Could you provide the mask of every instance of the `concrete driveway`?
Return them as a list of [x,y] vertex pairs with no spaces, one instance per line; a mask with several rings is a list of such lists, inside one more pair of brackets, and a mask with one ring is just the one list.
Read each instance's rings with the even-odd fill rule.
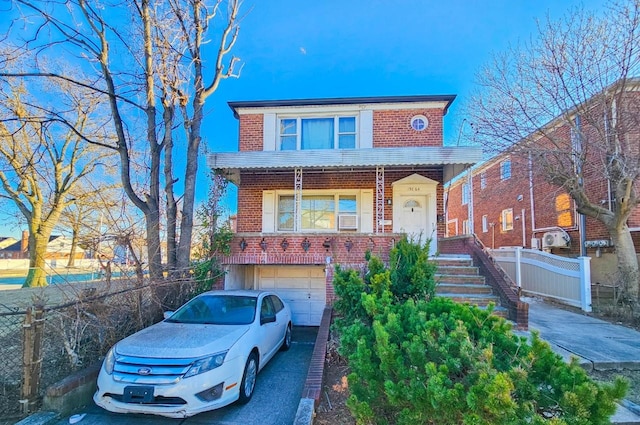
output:
[[[185,419],[173,419],[150,415],[117,414],[108,412],[94,405],[88,407],[76,413],[87,415],[77,425],[127,425],[133,423],[137,425],[176,425],[180,424],[195,425],[200,424],[217,425],[291,425],[294,421],[310,362],[318,329],[314,327],[294,327],[292,335],[292,348],[288,351],[278,353],[259,374],[252,400],[247,404],[242,406],[234,404],[218,410],[207,412]],[[56,422],[57,425],[66,425],[70,423],[68,417]]]

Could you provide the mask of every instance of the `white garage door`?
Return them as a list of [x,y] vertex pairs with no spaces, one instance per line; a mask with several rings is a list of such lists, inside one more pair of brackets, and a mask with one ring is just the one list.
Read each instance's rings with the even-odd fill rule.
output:
[[323,267],[268,266],[270,267],[259,267],[258,272],[259,289],[272,290],[282,297],[289,305],[292,311],[293,325],[310,326],[319,326],[326,302],[325,275]]

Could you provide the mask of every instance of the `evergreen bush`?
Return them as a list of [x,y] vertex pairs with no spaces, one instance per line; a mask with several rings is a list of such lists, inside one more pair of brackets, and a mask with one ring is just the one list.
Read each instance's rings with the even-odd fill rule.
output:
[[487,311],[434,296],[434,266],[421,257],[421,248],[408,243],[398,243],[390,258],[390,269],[381,268],[379,260],[372,259],[376,272],[368,274],[366,280],[351,270],[337,270],[334,282],[337,299],[335,309],[342,319],[336,322],[341,338],[341,353],[348,359],[351,372],[348,378],[350,394],[348,405],[358,424],[565,424],[569,425],[606,424],[615,410],[615,403],[625,395],[627,383],[620,379],[608,385],[594,383],[575,360],[568,364],[534,333],[530,342],[513,334],[509,323]]

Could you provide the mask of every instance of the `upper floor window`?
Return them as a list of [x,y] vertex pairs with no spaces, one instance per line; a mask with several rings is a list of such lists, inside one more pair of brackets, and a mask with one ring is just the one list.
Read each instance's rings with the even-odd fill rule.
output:
[[410,125],[411,123],[411,128],[416,131],[421,131],[425,130],[428,126],[428,120],[426,116],[422,115],[417,115],[411,118],[411,120]]
[[337,149],[351,149],[356,148],[357,131],[356,130],[356,116],[337,116],[333,117],[303,118],[280,118],[279,145],[280,150]]
[[462,186],[462,204],[464,205],[468,204],[470,200],[470,196],[469,185],[466,183],[465,182]]
[[486,173],[484,172],[483,171],[480,175],[480,185],[481,189],[485,189],[487,185],[486,177]]
[[511,176],[511,161],[509,160],[505,160],[500,163],[500,174],[501,180],[505,180],[510,178]]
[[487,233],[488,231],[488,217],[487,215],[483,215],[482,218],[482,229],[483,233]]
[[470,231],[469,220],[465,219],[464,221],[463,219],[462,230],[462,234],[468,234],[472,233]]

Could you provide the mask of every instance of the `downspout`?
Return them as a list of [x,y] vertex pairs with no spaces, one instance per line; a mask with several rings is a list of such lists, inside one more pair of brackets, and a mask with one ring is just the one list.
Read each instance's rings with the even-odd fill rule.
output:
[[[580,244],[580,256],[585,257],[587,256],[586,248],[585,244],[586,240],[586,217],[583,213],[579,215],[580,222],[579,226]],[[577,130],[578,145],[582,152],[581,127],[581,118],[578,114],[575,119],[575,123]],[[582,189],[584,182],[582,176],[582,165],[580,159],[577,164],[577,170],[579,177],[578,184]]]
[[468,168],[468,176],[467,176],[469,191],[468,215],[469,223],[469,228],[470,234],[475,234],[474,225],[474,199],[473,192],[474,194],[473,185],[473,180],[472,169]]
[[531,219],[532,237],[536,230],[535,219],[535,210],[534,193],[533,172],[533,168],[532,163],[533,163],[531,154],[530,152],[528,156],[529,180],[529,189],[530,203]]
[[522,247],[526,247],[527,246],[526,241],[526,209],[522,208],[521,212],[522,228]]

